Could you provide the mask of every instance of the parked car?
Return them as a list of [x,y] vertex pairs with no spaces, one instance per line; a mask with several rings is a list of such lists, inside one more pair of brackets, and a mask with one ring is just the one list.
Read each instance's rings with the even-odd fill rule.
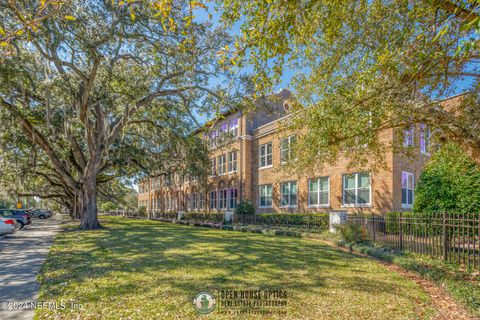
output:
[[52,215],[51,211],[47,210],[43,210],[35,208],[36,209],[31,209],[26,213],[33,217],[41,219],[45,219],[48,218]]
[[16,220],[16,222],[15,226],[17,229],[21,229],[26,225],[30,225],[31,223],[31,218],[26,212],[26,210],[20,209],[0,209],[0,217],[8,218],[12,218]]
[[11,218],[8,218],[0,217],[0,235],[10,234],[15,232],[15,226],[16,220]]

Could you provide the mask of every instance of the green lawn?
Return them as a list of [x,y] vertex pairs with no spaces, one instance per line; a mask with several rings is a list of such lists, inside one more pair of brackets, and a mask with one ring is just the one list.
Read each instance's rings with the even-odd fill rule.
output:
[[287,307],[282,309],[287,315],[268,315],[270,319],[430,319],[433,314],[428,297],[417,284],[389,271],[377,262],[342,252],[318,242],[290,237],[278,237],[139,220],[129,220],[117,217],[110,217],[101,219],[107,229],[91,232],[79,232],[68,226],[67,231],[58,235],[40,275],[41,286],[39,301],[66,301],[75,300],[83,305],[82,311],[37,309],[36,317],[42,319],[60,318],[89,319],[170,319],[208,318],[212,319],[260,317],[256,315],[246,316],[220,315],[217,309],[207,316],[198,316],[192,305],[192,300],[197,292],[207,290],[215,294],[219,289],[240,290],[283,290],[287,292]]

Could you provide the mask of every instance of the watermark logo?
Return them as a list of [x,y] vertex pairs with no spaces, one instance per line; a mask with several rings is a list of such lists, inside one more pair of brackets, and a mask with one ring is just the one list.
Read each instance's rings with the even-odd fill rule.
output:
[[197,312],[201,314],[207,314],[212,312],[215,308],[216,304],[216,300],[214,296],[214,295],[209,292],[205,291],[201,291],[203,292],[200,292],[194,297],[193,302],[194,307]]

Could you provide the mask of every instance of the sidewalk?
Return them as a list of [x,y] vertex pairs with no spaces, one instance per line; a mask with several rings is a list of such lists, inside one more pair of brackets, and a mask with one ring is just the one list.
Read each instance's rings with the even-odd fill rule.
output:
[[53,218],[42,220],[34,219],[32,225],[0,240],[0,319],[4,320],[15,319],[32,319],[34,315],[34,310],[1,310],[13,308],[11,302],[32,302],[36,301],[39,285],[36,280],[37,275],[42,265],[45,260],[53,240],[59,229],[62,219],[62,215],[55,215]]

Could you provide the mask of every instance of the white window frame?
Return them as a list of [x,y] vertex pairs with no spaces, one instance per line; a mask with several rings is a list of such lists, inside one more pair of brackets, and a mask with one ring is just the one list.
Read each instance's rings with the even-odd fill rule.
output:
[[216,159],[217,158],[213,158],[211,159],[210,160],[210,176],[215,176],[217,174]]
[[200,192],[199,195],[198,208],[200,209],[204,209],[205,205],[204,196],[205,198],[204,192]]
[[223,123],[218,126],[218,141],[220,144],[226,140],[229,131],[228,126],[228,121]]
[[237,172],[237,151],[232,151],[228,153],[228,173],[232,173]]
[[[273,166],[273,146],[272,142],[268,142],[259,146],[259,169],[270,168]],[[270,156],[271,162],[272,163],[268,164],[268,156]],[[265,165],[263,167],[262,164],[262,159],[266,160],[265,161]],[[270,146],[271,151],[268,154],[268,146]]]
[[192,193],[191,196],[191,206],[193,210],[196,210],[197,208],[197,193]]
[[[227,203],[228,209],[234,209],[237,207],[238,201],[238,188],[234,187],[235,188],[229,188],[228,191],[228,199]],[[232,207],[232,199],[235,199],[234,205]],[[232,191],[234,191],[234,193],[235,197],[232,197]]]
[[[411,209],[413,206],[413,202],[415,198],[415,176],[413,173],[406,171],[402,171],[401,182],[401,206],[402,208]],[[404,187],[403,186],[403,177],[404,173],[406,176],[407,187],[404,189],[407,190],[406,195],[407,201],[405,204],[404,202],[403,195],[403,191]],[[412,181],[411,189],[407,188],[410,186],[408,186],[409,176],[411,176],[411,183]],[[412,190],[412,198],[410,199],[408,197],[408,190]],[[408,199],[409,200],[411,200],[411,203],[408,203]]]
[[[321,176],[323,177],[318,177],[309,179],[308,182],[308,192],[307,197],[308,207],[313,207],[311,208],[318,207],[329,207],[330,205],[330,177],[328,176]],[[317,186],[317,190],[316,194],[317,200],[317,204],[311,204],[310,201],[310,194],[314,194],[310,190],[310,182],[314,180],[316,180]],[[325,192],[324,190],[320,190],[320,179],[327,179],[327,189]],[[327,198],[328,200],[326,204],[320,204],[320,197],[321,193],[325,193],[326,192],[327,194]]]
[[216,130],[214,130],[210,132],[208,136],[209,138],[209,143],[210,147],[216,147],[218,135],[218,131]]
[[[296,140],[296,135],[291,135],[287,137],[280,140],[280,158],[281,164],[284,164],[291,160],[292,154],[292,140]],[[285,158],[282,156],[284,153],[285,152],[288,154],[287,159],[283,159]],[[284,148],[285,144],[288,147]],[[284,144],[284,142],[285,141],[288,143]]]
[[[273,185],[271,184],[266,184],[264,185],[259,185],[258,194],[258,207],[261,208],[272,208],[273,206]],[[262,197],[266,198],[265,199],[265,200],[269,198],[271,204],[269,205],[262,205]],[[265,191],[263,195],[262,192],[263,190],[268,191],[268,187],[270,187],[270,192],[269,196]],[[265,203],[267,202],[266,200]]]
[[227,209],[228,203],[228,189],[226,188],[224,189],[222,189],[218,190],[219,195],[218,196],[218,209],[223,210]]
[[425,124],[421,124],[420,127],[420,150],[422,154],[427,155],[431,153],[429,151],[430,147],[431,135],[431,131],[429,126]]
[[[371,173],[369,172],[356,172],[352,173],[342,174],[342,207],[371,207],[372,201],[372,184]],[[368,173],[369,177],[369,203],[358,203],[358,192],[360,189],[358,185],[358,176],[361,174],[366,174],[364,173]],[[355,190],[355,203],[353,204],[347,204],[345,203],[346,193],[346,188],[345,190],[346,182],[346,177],[354,174],[355,178],[355,187],[352,189],[347,189],[350,190]]]
[[[217,209],[218,204],[217,203],[217,191],[211,191],[210,194],[209,205],[210,209]],[[213,207],[212,205],[213,203]]]
[[226,154],[223,154],[217,157],[217,174],[220,175],[225,175],[227,171],[226,162]]
[[415,144],[414,139],[415,141],[415,126],[413,123],[409,128],[405,128],[403,132],[403,146],[406,147],[413,147]]
[[[233,137],[237,137],[238,135],[238,130],[239,124],[238,126],[239,120],[239,119],[237,116],[236,118],[230,119],[228,123],[228,130],[229,134]],[[236,121],[236,122],[233,126],[232,124],[235,119]]]
[[[280,207],[283,208],[297,208],[298,206],[298,185],[297,181],[285,181],[287,182],[282,182],[280,185]],[[283,186],[286,184],[290,185],[289,186],[289,190],[291,191],[292,186],[294,183],[296,187],[296,191],[295,193],[296,197],[296,201],[295,204],[291,204],[291,198],[294,193],[290,192],[289,191],[288,196],[289,202],[288,200],[288,205],[284,205],[282,204],[283,196]]]

